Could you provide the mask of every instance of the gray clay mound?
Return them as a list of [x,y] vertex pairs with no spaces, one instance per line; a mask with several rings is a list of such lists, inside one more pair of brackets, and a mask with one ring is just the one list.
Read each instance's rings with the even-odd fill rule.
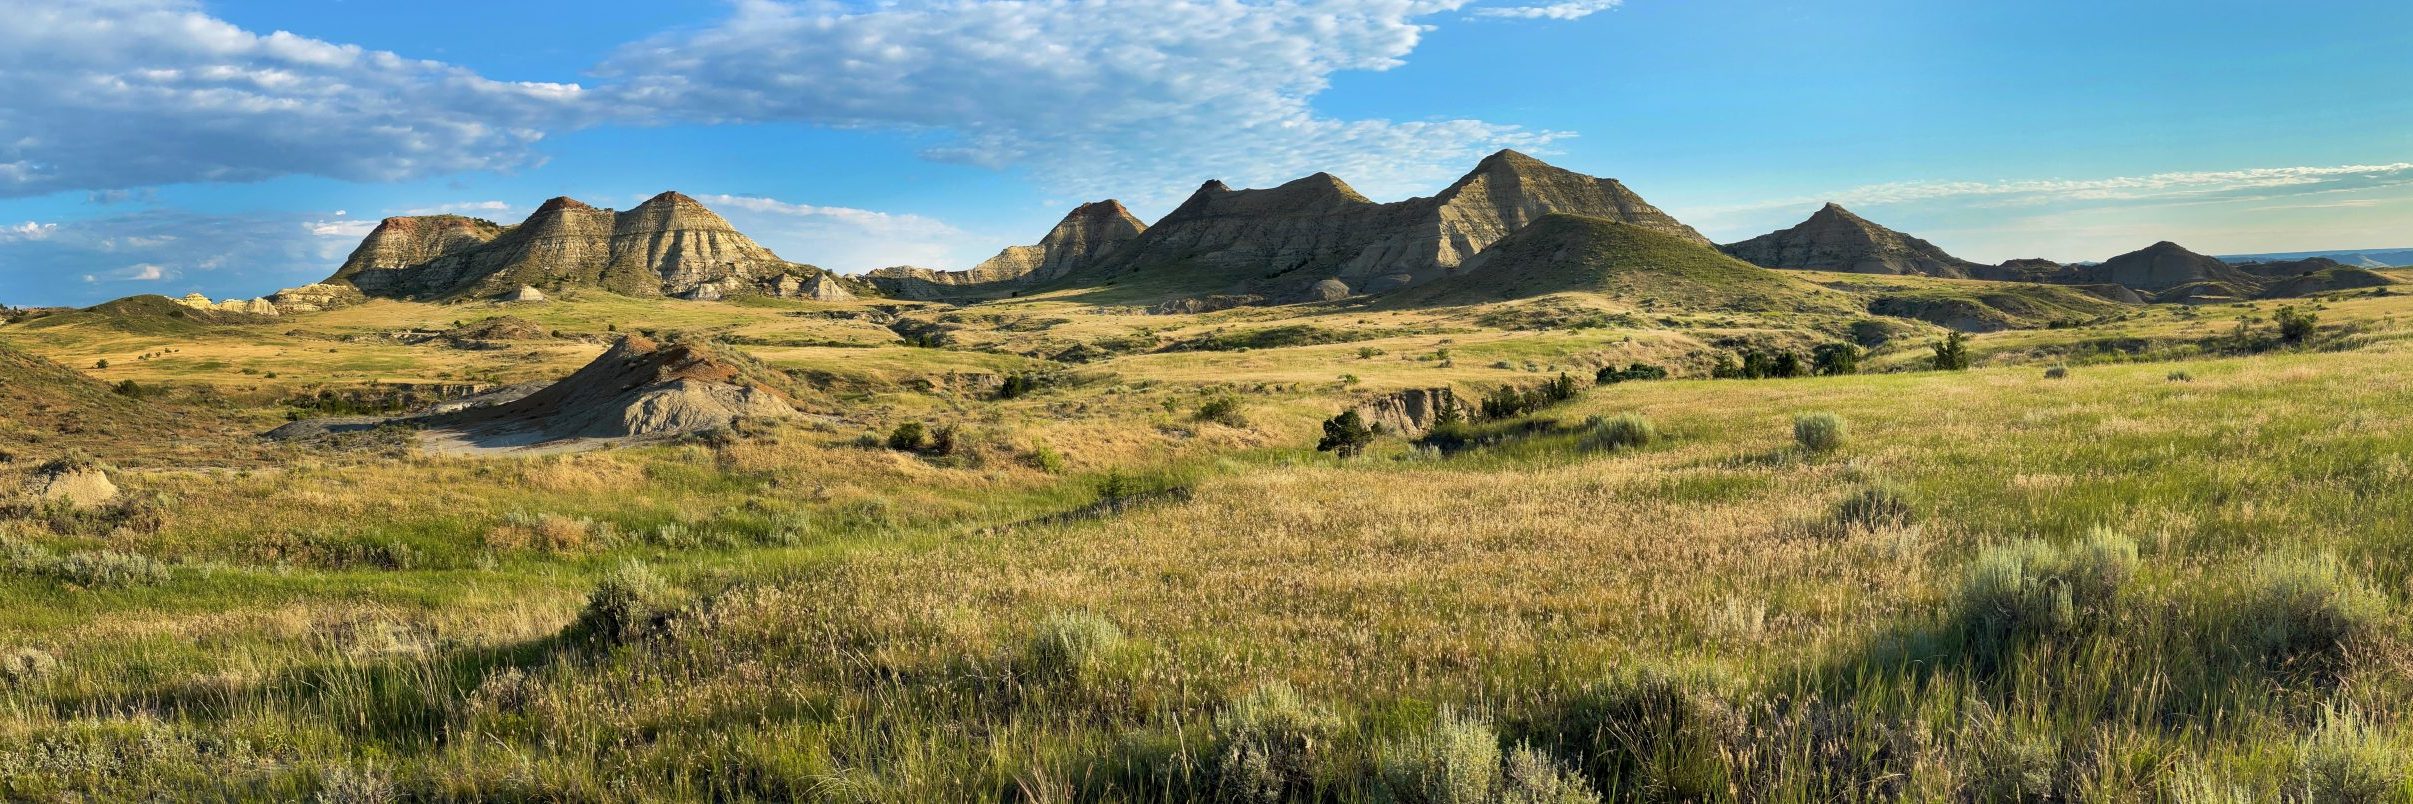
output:
[[745,382],[742,368],[701,346],[682,343],[663,344],[641,337],[626,337],[593,362],[563,380],[514,401],[417,419],[436,441],[479,449],[517,449],[569,442],[622,441],[670,437],[727,426],[739,419],[794,416],[796,410],[777,393]]

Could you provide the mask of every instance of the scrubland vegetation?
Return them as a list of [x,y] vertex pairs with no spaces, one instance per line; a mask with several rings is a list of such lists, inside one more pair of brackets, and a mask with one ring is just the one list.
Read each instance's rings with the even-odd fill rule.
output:
[[[814,382],[833,413],[643,448],[538,458],[472,459],[298,448],[226,465],[120,458],[128,503],[100,511],[21,510],[0,529],[0,797],[17,800],[1600,801],[2413,801],[2413,493],[2412,343],[2386,297],[2327,302],[2293,343],[2278,320],[2239,325],[2210,310],[1953,339],[1925,330],[1845,353],[1851,319],[1780,328],[1691,316],[1664,328],[1494,329],[1466,318],[1345,310],[1293,328],[1261,310],[1188,318],[1062,314],[1045,337],[1153,343],[1074,364],[1013,352],[1048,311],[952,330],[940,349],[805,305],[764,306],[712,336],[855,345],[749,347],[758,359]],[[265,424],[284,418],[275,401],[362,358],[202,335],[165,361],[151,336],[113,332],[44,345],[69,366],[113,357],[106,381],[189,385],[205,359],[263,371],[222,378],[223,416]],[[1371,393],[1458,386],[1471,410],[1416,439],[1378,431],[1346,405]],[[558,374],[597,344],[552,339],[445,370],[508,379]],[[541,313],[545,327],[596,333],[641,319],[608,299]],[[1708,379],[1747,348],[1793,356],[1791,379]],[[382,303],[293,327],[388,326],[412,308]],[[433,371],[423,348],[377,342],[364,351]],[[2231,349],[2231,329],[2270,334],[2269,344]]]

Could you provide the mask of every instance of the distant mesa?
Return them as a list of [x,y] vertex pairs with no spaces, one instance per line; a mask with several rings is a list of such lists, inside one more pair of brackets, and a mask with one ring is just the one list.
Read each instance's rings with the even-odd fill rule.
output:
[[1985,267],[1956,257],[1933,244],[1871,222],[1831,202],[1796,227],[1722,247],[1726,253],[1763,267],[1855,273],[1969,278]]
[[[1709,241],[1613,179],[1596,178],[1561,169],[1515,151],[1502,151],[1483,160],[1475,169],[1435,196],[1390,203],[1375,203],[1334,175],[1319,173],[1272,188],[1236,190],[1220,181],[1207,181],[1178,208],[1151,226],[1118,221],[1109,236],[1085,240],[1081,258],[1049,262],[1061,275],[1037,271],[1020,272],[1029,289],[1097,289],[1111,286],[1164,300],[1170,310],[1214,307],[1242,298],[1280,304],[1386,292],[1437,280],[1487,247],[1546,215],[1571,212],[1617,221],[1707,246]],[[887,287],[911,275],[934,285],[931,277],[897,271],[880,280]],[[991,276],[965,278],[993,283]]]
[[751,240],[694,198],[666,191],[625,212],[603,209],[566,197],[550,199],[515,227],[454,215],[389,218],[381,222],[325,284],[350,286],[371,297],[437,301],[506,297],[528,287],[544,293],[586,287],[632,296],[665,296],[694,300],[714,300],[742,295],[830,299],[852,298],[859,291],[846,279],[816,267],[787,261]]
[[967,271],[942,271],[911,267],[882,268],[867,273],[864,277],[890,297],[915,300],[957,300],[1007,296],[1017,291],[1061,279],[1136,238],[1148,228],[1119,202],[1111,199],[1082,205],[1071,212],[1035,245],[1010,247]]

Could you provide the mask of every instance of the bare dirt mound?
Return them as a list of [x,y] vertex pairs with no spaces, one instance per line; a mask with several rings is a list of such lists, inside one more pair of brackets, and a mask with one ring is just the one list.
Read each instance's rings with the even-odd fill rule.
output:
[[740,357],[720,354],[700,344],[662,343],[632,335],[621,340],[602,356],[565,379],[512,402],[422,418],[430,446],[441,451],[549,451],[678,436],[727,426],[742,418],[776,418],[796,415],[795,408],[766,373]]

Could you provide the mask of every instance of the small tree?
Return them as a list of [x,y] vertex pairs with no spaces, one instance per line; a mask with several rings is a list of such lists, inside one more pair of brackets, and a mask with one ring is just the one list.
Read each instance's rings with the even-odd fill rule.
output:
[[1858,373],[1862,352],[1858,346],[1848,343],[1823,343],[1813,350],[1813,361],[1816,374],[1826,376],[1837,376]]
[[109,361],[105,359],[100,359],[94,365],[95,370],[104,370],[110,367]]
[[926,446],[926,433],[924,425],[920,422],[907,422],[897,426],[890,434],[886,441],[887,446],[893,450],[918,452]]
[[1344,458],[1355,457],[1373,442],[1376,434],[1355,410],[1349,410],[1323,422],[1324,435],[1317,446],[1319,452],[1333,452]]
[[1966,370],[1971,365],[1967,345],[1967,338],[1961,333],[1952,331],[1944,341],[1934,344],[1933,368],[1937,370],[1952,371]]
[[2317,317],[2314,313],[2291,306],[2283,306],[2276,312],[2275,319],[2282,341],[2291,345],[2301,344],[2314,332],[2317,322]]

